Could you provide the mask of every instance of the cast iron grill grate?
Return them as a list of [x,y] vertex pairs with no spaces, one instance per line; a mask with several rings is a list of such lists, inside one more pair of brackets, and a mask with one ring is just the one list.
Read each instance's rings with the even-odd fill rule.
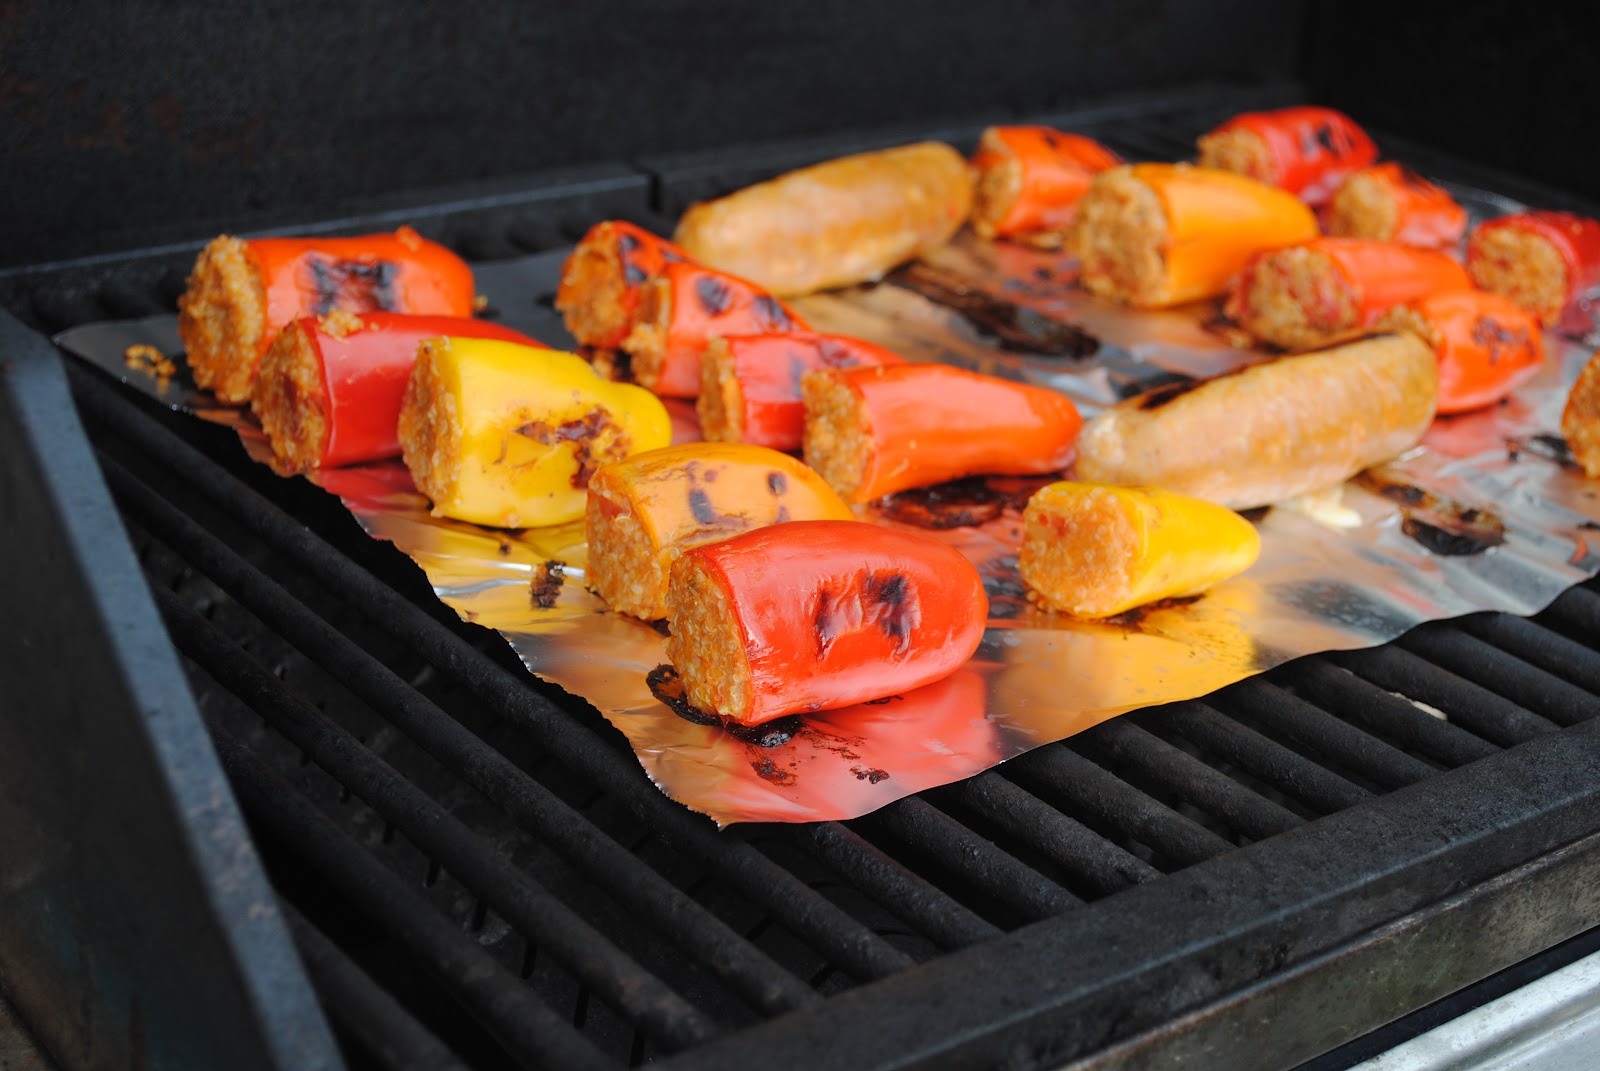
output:
[[[1054,921],[1079,918],[1137,888],[1159,897],[1180,873],[1298,831],[1590,719],[1600,708],[1600,594],[1585,584],[1530,621],[1494,613],[1424,627],[1379,650],[1305,658],[1201,700],[1133,713],[959,784],[924,793],[853,822],[715,829],[660,795],[641,775],[620,736],[584,704],[529,679],[499,639],[458,622],[432,599],[419,572],[304,482],[279,480],[245,458],[229,432],[166,414],[69,361],[75,398],[217,748],[255,835],[309,972],[353,1067],[617,1067],[670,1058],[720,1067],[768,1022],[801,1021],[884,981],[912,988],[935,966],[950,972]],[[110,277],[28,292],[22,314],[49,331],[93,319],[167,312],[182,286],[182,272],[109,269]],[[432,232],[479,259],[513,255],[567,243],[602,212],[589,200],[559,216],[446,222]],[[1178,113],[1086,125],[1131,156],[1178,157],[1199,131],[1237,106],[1233,98]],[[1018,1067],[1081,1055],[1145,1027],[1135,1018],[1083,1030],[1058,1050],[1029,1048]],[[655,207],[629,213],[657,226],[678,198],[712,192],[704,163],[682,168],[695,182],[674,187],[671,161],[658,165]],[[1357,911],[1317,940],[1351,940],[1371,923]],[[1296,958],[1287,945],[1248,980],[1269,977]],[[1129,962],[1156,973],[1158,953],[1133,943]],[[1356,856],[1339,865],[1380,878],[1382,864]],[[719,182],[735,186],[749,177],[729,168]]]

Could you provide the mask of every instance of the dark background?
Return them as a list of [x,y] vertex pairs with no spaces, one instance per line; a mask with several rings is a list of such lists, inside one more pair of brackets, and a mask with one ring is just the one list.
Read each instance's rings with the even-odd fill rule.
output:
[[556,168],[826,132],[942,121],[986,121],[1077,106],[1109,95],[1195,83],[1301,82],[1309,99],[1344,108],[1364,122],[1600,200],[1594,129],[1600,5],[1516,8],[1474,0],[1445,4],[1231,0],[1225,2],[942,0],[911,4],[816,0],[803,4],[666,0],[605,3],[480,3],[461,13],[385,0],[338,3],[51,3],[46,0],[0,0],[0,268],[341,215],[377,195],[516,176]]

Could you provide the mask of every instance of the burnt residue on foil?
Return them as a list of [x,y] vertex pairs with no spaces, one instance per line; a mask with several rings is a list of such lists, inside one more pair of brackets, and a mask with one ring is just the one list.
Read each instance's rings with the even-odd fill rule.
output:
[[696,724],[721,727],[731,736],[745,743],[760,747],[777,747],[787,743],[805,726],[799,715],[790,715],[752,726],[733,722],[716,714],[702,710],[689,702],[684,684],[675,667],[669,664],[661,664],[646,674],[646,682],[651,694],[679,717]]
[[1582,466],[1576,461],[1566,440],[1560,435],[1549,433],[1538,433],[1525,436],[1509,438],[1505,440],[1506,456],[1509,461],[1516,462],[1524,455],[1538,457],[1556,463],[1565,469],[1582,471]]
[[1036,311],[984,292],[955,273],[920,262],[914,262],[889,274],[886,281],[914,292],[963,316],[980,334],[994,339],[998,348],[1009,352],[1082,360],[1093,356],[1100,348],[1100,341],[1080,326],[1051,319]]
[[972,476],[888,495],[878,501],[876,506],[889,518],[900,523],[932,530],[980,526],[996,519],[1007,509],[1021,510],[1038,489],[1063,478],[1061,472],[1038,476]]
[[1503,519],[1491,510],[1462,503],[1417,486],[1382,470],[1371,470],[1356,478],[1359,484],[1396,504],[1402,514],[1401,529],[1404,534],[1432,553],[1443,556],[1465,556],[1479,554],[1506,542],[1506,528]]

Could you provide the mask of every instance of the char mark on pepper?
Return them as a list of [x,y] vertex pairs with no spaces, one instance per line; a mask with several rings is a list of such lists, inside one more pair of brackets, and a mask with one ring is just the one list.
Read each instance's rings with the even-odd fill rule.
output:
[[[576,467],[571,479],[572,486],[579,489],[586,488],[600,460],[595,457],[594,445],[603,432],[609,429],[616,430],[616,426],[604,408],[595,408],[581,418],[553,425],[545,421],[534,421],[516,428],[514,432],[542,445],[553,446],[566,442],[573,442]],[[626,437],[617,432],[606,453],[626,456]]]
[[725,282],[713,276],[702,275],[695,280],[694,288],[697,300],[706,314],[711,317],[720,316],[728,310],[731,302],[731,296],[729,288]]

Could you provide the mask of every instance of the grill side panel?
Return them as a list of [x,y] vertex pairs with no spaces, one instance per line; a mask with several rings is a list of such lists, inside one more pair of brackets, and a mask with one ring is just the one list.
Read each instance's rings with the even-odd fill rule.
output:
[[[332,1069],[342,1067],[223,775],[72,407],[58,358],[48,344],[0,312],[0,546],[0,605],[8,612],[8,642],[0,646],[0,688],[7,716],[0,718],[0,985],[62,1064],[69,1067],[179,1066],[254,1069]],[[204,1016],[194,1015],[196,993],[206,993]]]

